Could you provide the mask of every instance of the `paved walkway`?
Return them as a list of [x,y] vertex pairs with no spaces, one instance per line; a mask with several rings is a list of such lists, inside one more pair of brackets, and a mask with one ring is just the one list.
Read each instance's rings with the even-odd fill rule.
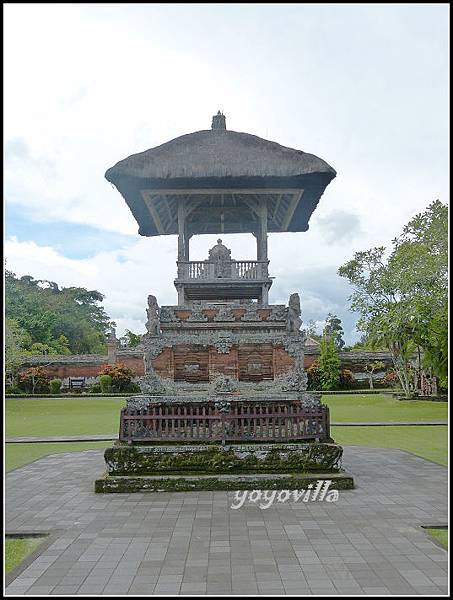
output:
[[314,502],[286,502],[264,510],[250,503],[235,511],[230,508],[234,493],[210,492],[94,495],[92,482],[104,470],[102,451],[97,450],[49,456],[7,474],[6,532],[54,531],[57,539],[6,588],[7,594],[229,594],[447,594],[447,553],[428,538],[421,525],[447,523],[447,469],[400,450],[345,447],[345,467],[356,477],[357,489],[340,492],[338,503]]
[[[110,441],[118,439],[118,434],[104,434],[102,435],[49,436],[28,436],[12,437],[6,438],[6,443],[29,443],[60,442],[76,442],[99,441]],[[330,426],[427,426],[448,425],[448,420],[435,420],[431,421],[412,421],[390,422],[331,422]]]

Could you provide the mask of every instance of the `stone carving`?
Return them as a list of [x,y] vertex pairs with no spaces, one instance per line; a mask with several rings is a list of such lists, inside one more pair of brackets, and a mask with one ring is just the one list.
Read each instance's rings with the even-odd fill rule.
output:
[[233,344],[233,342],[229,335],[223,336],[220,334],[218,334],[217,338],[213,343],[218,353],[224,354],[228,354],[230,351]]
[[162,306],[160,310],[160,318],[161,322],[179,322],[180,320],[176,315],[173,308],[169,306]]
[[231,250],[222,244],[222,240],[218,239],[216,244],[209,252],[209,257],[208,262],[213,263],[214,271],[214,278],[231,278],[232,268],[232,262],[234,262],[231,258]]
[[138,410],[142,411],[147,409],[150,403],[150,398],[142,396],[135,396],[127,398],[127,407],[126,405],[127,410],[135,411]]
[[321,406],[321,395],[307,392],[300,394],[300,398],[302,402],[304,408],[311,408],[309,409],[317,408]]
[[140,379],[139,383],[142,394],[153,395],[162,395],[166,393],[166,389],[161,379],[158,375],[153,372],[148,372]]
[[303,369],[299,368],[291,371],[284,376],[281,381],[281,387],[282,391],[292,391],[301,392],[306,391],[308,378],[306,373]]
[[235,321],[235,317],[230,307],[225,306],[221,306],[223,307],[220,307],[218,312],[216,316],[214,317],[214,321],[219,322],[230,322]]
[[147,318],[146,327],[148,334],[152,336],[156,336],[160,334],[159,308],[156,297],[152,295],[148,295],[148,299]]
[[214,380],[211,385],[211,391],[214,395],[219,394],[231,393],[236,392],[238,388],[237,381],[230,377],[225,375],[218,375]]
[[274,306],[271,308],[271,312],[267,320],[270,321],[287,321],[287,317],[288,309],[284,306]]
[[257,307],[252,305],[248,305],[250,306],[247,306],[246,311],[242,317],[241,316],[241,321],[254,321],[252,322],[260,321],[262,320],[259,314],[258,315]]
[[207,315],[203,315],[201,306],[193,306],[191,314],[187,319],[188,322],[204,322],[208,321]]
[[299,332],[302,322],[300,317],[301,313],[300,304],[300,299],[299,294],[293,293],[290,297],[288,305],[288,309],[287,330],[291,332]]
[[215,401],[214,405],[218,412],[223,413],[228,413],[230,410],[231,405],[231,401],[226,400],[222,398]]

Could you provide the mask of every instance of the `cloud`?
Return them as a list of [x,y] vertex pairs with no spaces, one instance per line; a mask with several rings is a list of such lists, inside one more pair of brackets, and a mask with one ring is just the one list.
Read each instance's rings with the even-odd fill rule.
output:
[[318,222],[321,227],[322,232],[328,242],[348,242],[362,233],[360,222],[360,218],[355,213],[343,210],[337,210],[331,212],[326,216],[319,218]]
[[[175,237],[171,237],[139,239],[118,250],[100,252],[88,258],[78,259],[64,257],[50,246],[39,245],[34,242],[19,242],[14,236],[7,240],[5,249],[7,268],[20,276],[30,273],[34,278],[54,281],[63,286],[79,286],[99,291],[105,295],[104,305],[109,316],[117,323],[119,336],[128,328],[137,332],[144,332],[146,301],[147,295],[151,293],[157,296],[159,304],[177,304],[177,295],[172,282],[176,274],[176,250]],[[353,331],[355,320],[347,311],[347,298],[350,292],[348,285],[336,275],[335,267],[320,269],[304,269],[277,279],[271,291],[271,302],[286,304],[290,294],[296,291],[301,294],[302,316],[305,323],[312,319],[322,322],[330,311],[342,318],[346,340],[356,339],[357,335]],[[198,258],[206,258],[212,239],[209,244],[205,244],[197,249]]]

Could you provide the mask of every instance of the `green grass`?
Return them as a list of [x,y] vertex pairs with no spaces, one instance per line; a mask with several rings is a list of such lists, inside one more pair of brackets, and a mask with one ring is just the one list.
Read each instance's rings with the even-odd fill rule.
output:
[[8,573],[16,567],[30,554],[39,546],[43,539],[42,536],[38,538],[6,539],[5,543],[5,573]]
[[426,531],[434,538],[439,542],[447,549],[448,549],[448,529],[427,529]]
[[108,398],[96,399],[38,399],[28,400],[6,399],[6,437],[31,436],[82,435],[115,433],[119,430],[120,409],[126,405],[126,398]]
[[447,419],[448,407],[446,402],[416,401],[402,401],[394,399],[391,395],[378,394],[374,395],[359,394],[355,395],[326,395],[322,396],[322,402],[330,407],[330,421],[341,422],[412,421],[435,420]]
[[448,434],[447,426],[373,426],[369,427],[353,426],[332,426],[331,435],[336,442],[342,445],[355,445],[384,448],[395,448],[408,451],[443,465],[447,465]]
[[110,442],[72,442],[70,443],[11,443],[5,444],[5,466],[7,472],[27,464],[46,455],[64,452],[74,452],[92,449],[99,449],[106,448]]

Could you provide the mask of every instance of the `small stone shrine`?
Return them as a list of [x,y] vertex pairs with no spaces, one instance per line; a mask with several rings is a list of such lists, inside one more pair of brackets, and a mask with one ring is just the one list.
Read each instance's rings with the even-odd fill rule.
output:
[[[212,129],[185,135],[150,150],[126,158],[107,171],[106,178],[121,192],[139,225],[139,234],[146,236],[178,234],[177,275],[174,282],[179,300],[173,306],[160,306],[154,294],[148,296],[146,332],[143,338],[145,374],[141,382],[141,394],[128,398],[126,407],[121,411],[119,440],[104,453],[108,472],[94,484],[97,492],[217,489],[300,489],[321,477],[332,480],[332,487],[353,487],[352,478],[341,470],[342,449],[330,437],[329,412],[318,394],[307,392],[307,377],[303,367],[305,334],[301,331],[300,295],[291,293],[288,306],[269,304],[269,292],[274,279],[269,275],[268,232],[305,231],[322,193],[337,173],[318,157],[250,135],[226,130],[225,116],[219,113],[213,117]],[[251,233],[256,239],[256,258],[233,257],[220,237],[202,261],[190,261],[190,237],[203,234]]]

